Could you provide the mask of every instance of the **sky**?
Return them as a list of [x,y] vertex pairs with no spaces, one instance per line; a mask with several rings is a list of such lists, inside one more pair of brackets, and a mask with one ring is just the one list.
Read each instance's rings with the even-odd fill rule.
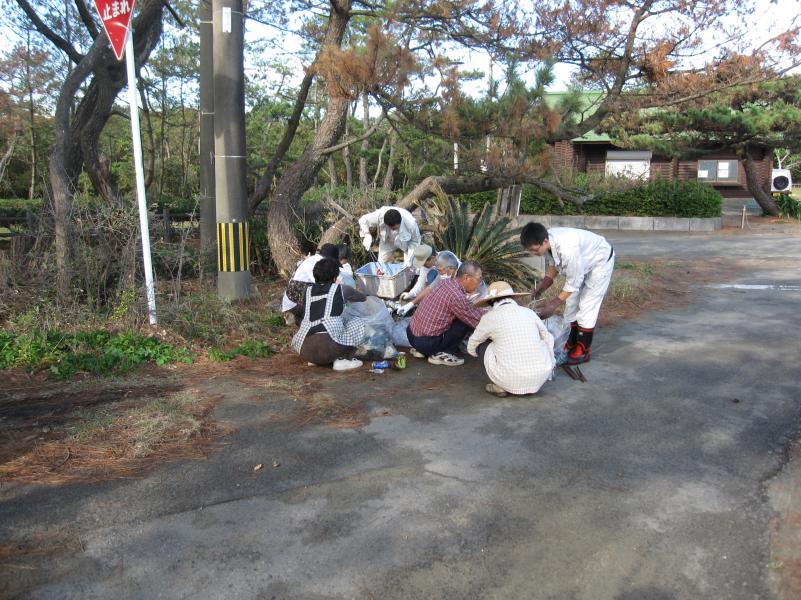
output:
[[[747,28],[750,33],[750,41],[754,44],[761,44],[767,38],[788,28],[795,18],[796,25],[801,25],[801,0],[754,0],[755,9],[752,22]],[[275,56],[288,64],[297,63],[297,83],[302,77],[302,65],[294,54],[300,47],[300,38],[289,36],[284,43],[284,51]],[[461,59],[465,69],[480,70],[488,74],[490,60],[488,54],[475,52],[468,53],[464,52]],[[554,83],[548,88],[552,91],[562,91],[568,88],[574,69],[568,65],[561,64],[554,67]],[[485,93],[487,88],[487,79],[470,82],[465,82],[463,86],[465,93],[477,95]],[[249,21],[246,27],[246,36],[256,38],[274,33],[254,21]],[[521,67],[521,76],[525,79],[533,80],[533,69],[528,73]],[[496,65],[495,79],[501,76]],[[715,39],[710,39],[707,44],[714,45]],[[703,58],[699,56],[699,62],[703,62]],[[793,72],[801,72],[800,68]]]
[[[796,24],[801,24],[801,0],[755,0],[754,22],[748,27],[754,43],[759,43],[772,34],[786,28],[795,19]],[[294,80],[286,81],[287,86],[297,85],[303,76],[303,65],[296,54],[301,45],[300,37],[289,35],[281,42],[281,50],[275,50],[268,57],[293,67]],[[486,75],[489,71],[489,57],[485,54],[474,52],[463,52],[461,59],[465,69],[475,69],[483,71]],[[569,85],[572,69],[566,65],[556,65],[554,72],[555,82],[549,87],[553,91],[565,90]],[[246,38],[254,40],[275,35],[275,31],[252,20],[247,20],[246,25]],[[0,51],[6,51],[15,43],[21,40],[17,31],[0,28]],[[487,87],[487,77],[483,79],[464,83],[463,88],[464,92],[473,95],[485,94]],[[246,64],[246,74],[254,78],[264,73],[263,68]],[[533,79],[533,71],[527,73],[523,65],[520,75],[525,79]],[[502,75],[496,68],[495,79],[499,79]],[[714,40],[710,39],[708,43],[712,44]]]

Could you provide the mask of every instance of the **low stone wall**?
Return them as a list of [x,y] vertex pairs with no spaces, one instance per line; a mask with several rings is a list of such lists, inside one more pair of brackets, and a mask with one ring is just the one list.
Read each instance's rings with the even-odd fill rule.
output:
[[515,220],[515,226],[521,226],[531,222],[540,222],[546,227],[572,227],[593,230],[627,230],[650,231],[698,232],[710,232],[722,229],[722,218],[693,218],[659,217],[598,216],[542,215],[519,215]]

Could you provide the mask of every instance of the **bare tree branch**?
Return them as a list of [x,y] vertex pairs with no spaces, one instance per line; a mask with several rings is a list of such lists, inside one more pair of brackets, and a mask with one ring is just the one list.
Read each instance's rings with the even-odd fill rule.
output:
[[80,53],[63,38],[57,34],[42,21],[30,5],[27,0],[16,0],[19,6],[32,22],[37,31],[48,39],[58,48],[67,54],[70,59],[75,63],[79,63],[83,59],[83,55]]
[[92,39],[94,39],[98,36],[99,32],[93,19],[90,11],[83,0],[74,0],[74,2],[82,21]]
[[314,77],[313,64],[307,70],[297,95],[294,107],[283,136],[265,169],[255,186],[250,198],[250,211],[254,211],[267,196],[271,187],[277,169],[283,159],[293,140],[303,112]]
[[319,152],[322,154],[331,154],[338,151],[367,139],[375,132],[383,121],[386,115],[383,111],[381,116],[365,133],[358,137],[350,139],[338,144],[324,149]]

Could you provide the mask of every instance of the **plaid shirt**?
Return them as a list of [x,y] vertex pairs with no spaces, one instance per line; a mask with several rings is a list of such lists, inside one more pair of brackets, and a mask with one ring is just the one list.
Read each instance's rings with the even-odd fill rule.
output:
[[410,328],[413,335],[418,336],[437,336],[449,329],[455,318],[475,329],[486,310],[477,308],[467,300],[465,289],[457,279],[445,279],[440,282],[420,303],[410,321]]

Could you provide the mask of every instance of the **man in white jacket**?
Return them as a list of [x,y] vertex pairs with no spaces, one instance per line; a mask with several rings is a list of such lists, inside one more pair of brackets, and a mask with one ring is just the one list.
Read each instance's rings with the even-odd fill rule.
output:
[[532,291],[537,298],[552,285],[558,272],[566,277],[565,285],[557,296],[538,311],[540,317],[544,319],[552,315],[561,304],[565,302],[564,319],[571,323],[571,331],[565,349],[568,354],[567,363],[580,364],[590,360],[590,348],[601,305],[611,280],[615,262],[614,249],[605,238],[586,230],[560,227],[548,229],[539,223],[528,223],[521,232],[520,241],[524,248],[535,255],[545,257],[547,262],[546,273],[541,283]]
[[390,206],[383,206],[375,211],[365,214],[358,220],[359,226],[359,232],[366,250],[370,250],[374,240],[372,230],[376,231],[377,240],[379,244],[379,252],[378,261],[383,262],[392,262],[396,250],[401,250],[404,254],[404,265],[411,266],[414,256],[414,250],[421,242],[421,235],[414,216],[407,210]]

